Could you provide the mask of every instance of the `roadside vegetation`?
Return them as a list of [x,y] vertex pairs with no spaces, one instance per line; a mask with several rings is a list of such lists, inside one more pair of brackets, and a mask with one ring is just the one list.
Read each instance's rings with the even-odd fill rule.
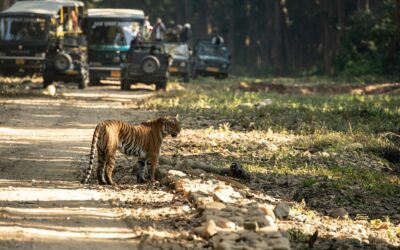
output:
[[274,90],[248,91],[240,86],[251,84],[261,84],[267,82],[295,87],[302,86],[349,86],[344,82],[327,82],[323,79],[260,79],[236,78],[220,81],[204,78],[182,86],[177,82],[169,84],[169,91],[146,101],[146,107],[162,114],[178,113],[182,118],[185,130],[181,138],[170,145],[168,151],[186,158],[195,159],[219,167],[228,167],[233,161],[238,161],[258,176],[249,186],[261,190],[277,197],[299,202],[309,209],[327,216],[334,208],[343,207],[348,211],[351,218],[369,220],[372,228],[383,221],[392,221],[390,233],[398,240],[398,206],[400,202],[400,137],[400,99],[398,88],[387,93],[370,95],[342,92],[326,94],[292,94],[278,93]]

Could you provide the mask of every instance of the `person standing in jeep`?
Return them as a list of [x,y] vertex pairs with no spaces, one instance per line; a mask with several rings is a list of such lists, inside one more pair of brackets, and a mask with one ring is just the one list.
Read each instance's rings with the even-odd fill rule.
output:
[[154,27],[153,28],[152,35],[152,39],[155,41],[162,41],[164,38],[166,30],[165,26],[161,19],[162,18],[157,18],[157,21]]
[[188,23],[186,23],[183,28],[181,32],[180,33],[180,41],[184,43],[188,43],[189,45],[191,37],[192,34],[191,29],[191,25]]

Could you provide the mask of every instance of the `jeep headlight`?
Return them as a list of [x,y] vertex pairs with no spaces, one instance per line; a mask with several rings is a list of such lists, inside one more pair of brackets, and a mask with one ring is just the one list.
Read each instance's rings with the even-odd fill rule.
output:
[[112,61],[115,63],[119,63],[120,62],[120,58],[119,53],[118,55],[114,55]]
[[201,60],[199,60],[199,64],[201,65],[205,65],[205,61]]
[[45,53],[35,53],[34,56],[40,58],[45,58]]
[[126,61],[127,55],[124,53],[120,55],[121,57],[121,61],[124,62]]
[[180,67],[186,67],[186,62],[181,62],[180,65]]
[[227,68],[228,66],[225,62],[222,66],[223,68]]
[[0,56],[5,56],[6,54],[7,53],[0,52]]

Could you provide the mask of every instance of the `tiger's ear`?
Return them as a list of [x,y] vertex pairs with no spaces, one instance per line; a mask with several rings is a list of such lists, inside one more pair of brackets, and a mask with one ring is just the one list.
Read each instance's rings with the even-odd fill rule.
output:
[[179,121],[179,114],[176,114],[175,119]]

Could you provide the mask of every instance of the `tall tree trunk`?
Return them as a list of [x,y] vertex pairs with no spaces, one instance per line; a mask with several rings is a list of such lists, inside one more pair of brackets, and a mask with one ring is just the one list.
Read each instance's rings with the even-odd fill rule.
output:
[[331,75],[334,73],[333,67],[332,62],[333,64],[333,59],[336,49],[337,36],[335,28],[335,25],[331,24],[332,20],[335,20],[334,15],[337,14],[335,10],[335,4],[338,2],[333,2],[330,0],[325,0],[322,2],[322,6],[326,14],[322,18],[323,40],[323,56],[325,73]]
[[359,10],[364,11],[368,11],[370,8],[369,0],[359,0],[357,1],[358,9]]
[[394,18],[396,30],[395,29],[395,34],[391,43],[390,50],[390,54],[392,54],[397,51],[400,50],[400,0],[395,0],[396,7],[395,9]]
[[287,24],[288,26],[286,12],[287,14],[286,4],[285,0],[277,0],[273,3],[275,4],[274,17],[274,30],[273,53],[275,74],[280,75],[287,73],[288,67],[288,45]]
[[184,18],[182,17],[183,15],[183,0],[176,0],[175,5],[175,11],[176,15],[175,22],[176,26],[178,24],[182,24]]
[[224,4],[224,8],[225,8],[227,12],[228,28],[228,32],[227,43],[230,54],[232,58],[233,64],[236,64],[237,60],[235,51],[235,45],[236,47],[235,40],[235,19],[234,4],[229,1],[225,1]]
[[189,0],[183,0],[183,5],[184,15],[184,19],[182,23],[184,22],[185,23],[189,22],[189,21],[191,18],[191,1]]

